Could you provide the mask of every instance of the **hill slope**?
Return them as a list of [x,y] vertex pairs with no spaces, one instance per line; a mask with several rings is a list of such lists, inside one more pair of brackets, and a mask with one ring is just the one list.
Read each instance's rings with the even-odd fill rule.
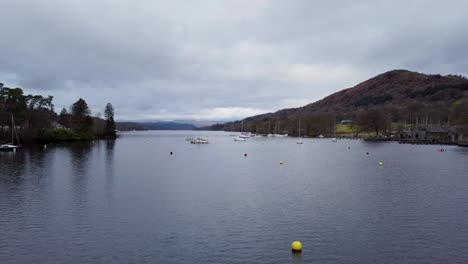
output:
[[303,107],[304,110],[311,111],[351,111],[361,107],[365,107],[374,105],[391,104],[400,105],[416,99],[420,102],[428,102],[455,100],[464,96],[464,91],[468,91],[468,81],[465,77],[449,75],[448,76],[434,75],[429,75],[403,70],[394,70],[379,75],[355,86],[333,94],[321,100]]
[[[380,112],[379,120],[386,119],[387,123],[401,121],[416,122],[424,117],[433,121],[443,122],[448,121],[452,106],[455,102],[468,97],[468,79],[462,76],[448,75],[447,76],[422,74],[405,70],[394,70],[379,75],[355,86],[335,93],[318,101],[299,108],[285,109],[272,113],[268,113],[244,119],[244,129],[254,132],[265,133],[276,131],[293,134],[297,132],[297,120],[302,119],[307,134],[314,135],[320,133],[330,133],[333,128],[333,120],[348,119],[356,121],[363,112]],[[240,121],[212,126],[213,129],[232,130],[240,130]]]

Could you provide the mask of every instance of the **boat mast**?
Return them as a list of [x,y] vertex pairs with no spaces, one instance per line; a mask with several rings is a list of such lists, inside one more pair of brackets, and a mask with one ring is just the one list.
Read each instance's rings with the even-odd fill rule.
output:
[[16,129],[16,127],[14,123],[14,118],[12,113],[12,125],[11,129],[12,137],[12,143],[10,144],[14,145],[14,137],[15,135],[18,143],[18,145],[20,144]]
[[10,144],[14,145],[14,122],[13,113],[11,116],[12,120],[11,131],[11,135],[12,139],[11,141],[12,143]]
[[336,115],[334,118],[334,138],[336,138]]
[[301,133],[300,135],[301,131],[301,121],[299,118],[299,138],[301,137]]
[[14,127],[15,134],[17,141],[18,145],[20,145],[20,143],[16,128],[15,124]]

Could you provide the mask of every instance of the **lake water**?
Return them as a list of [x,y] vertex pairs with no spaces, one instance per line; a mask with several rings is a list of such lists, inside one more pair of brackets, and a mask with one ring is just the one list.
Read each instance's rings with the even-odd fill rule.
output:
[[[26,149],[16,153],[0,153],[0,262],[5,263],[468,263],[468,149],[444,146],[446,152],[436,151],[442,146],[418,146],[343,140],[334,143],[327,139],[303,139],[304,145],[297,145],[295,138],[253,138],[246,142],[234,142],[227,132],[183,132],[126,132],[116,141],[59,145],[50,145],[45,149]],[[207,136],[211,142],[207,145],[192,145],[184,139],[195,135]],[[293,240],[300,240],[304,246],[299,256],[291,254],[290,245]]]

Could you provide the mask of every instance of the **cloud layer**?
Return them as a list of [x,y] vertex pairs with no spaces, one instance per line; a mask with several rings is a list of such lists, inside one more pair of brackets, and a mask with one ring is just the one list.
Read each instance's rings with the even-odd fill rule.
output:
[[298,0],[294,1],[267,0],[197,1],[64,0],[37,1],[15,0],[0,0],[3,21],[0,25],[0,80],[8,86],[21,86],[28,92],[54,95],[57,108],[70,105],[80,97],[86,99],[94,113],[101,112],[107,102],[113,102],[119,120],[166,120],[179,119],[224,120],[244,117],[287,107],[297,107],[317,100],[331,93],[356,84],[379,73],[396,68],[402,68],[429,73],[450,73],[466,75],[468,67],[468,37],[466,33],[468,2],[451,0],[445,1],[323,1]]

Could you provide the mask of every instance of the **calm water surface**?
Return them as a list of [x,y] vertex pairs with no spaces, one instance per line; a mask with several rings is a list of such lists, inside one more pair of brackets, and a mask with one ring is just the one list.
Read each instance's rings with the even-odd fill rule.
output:
[[[227,132],[171,132],[127,132],[114,142],[101,141],[66,145],[51,145],[46,149],[29,149],[16,153],[0,153],[0,262],[5,263],[468,263],[468,149],[449,146],[447,152],[437,152],[438,146],[415,146],[390,143],[375,144],[358,141],[345,140],[334,143],[327,139],[304,139],[304,145],[297,145],[294,138],[254,138],[246,142],[234,142]],[[211,142],[207,145],[190,145],[184,138],[194,135],[206,135]],[[302,255],[291,255],[290,243],[294,240],[303,241]],[[385,162],[383,167],[378,166],[379,161]]]

